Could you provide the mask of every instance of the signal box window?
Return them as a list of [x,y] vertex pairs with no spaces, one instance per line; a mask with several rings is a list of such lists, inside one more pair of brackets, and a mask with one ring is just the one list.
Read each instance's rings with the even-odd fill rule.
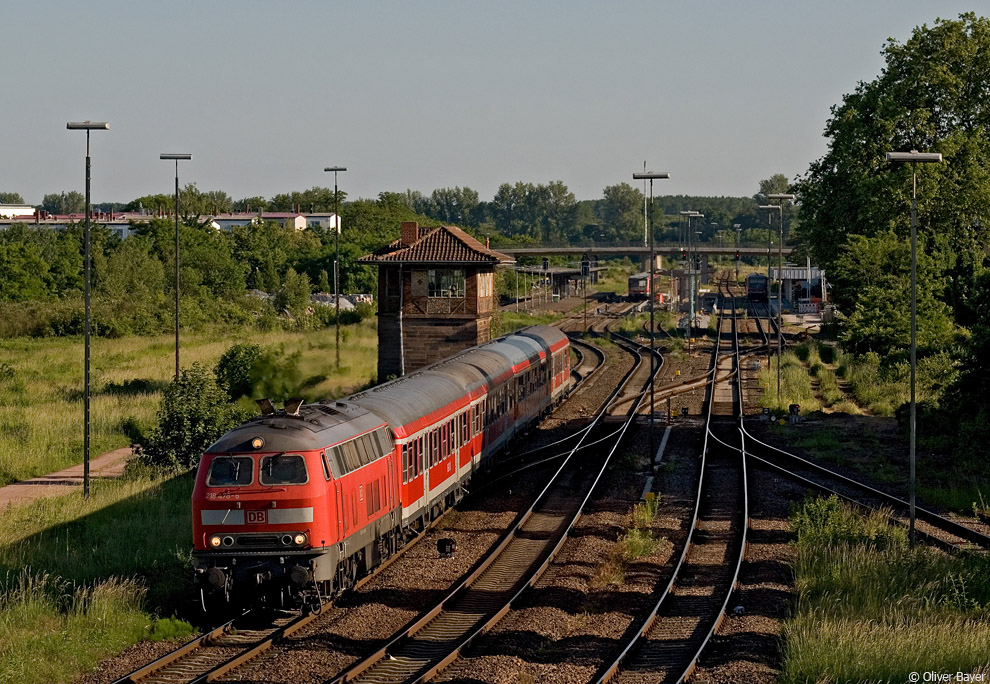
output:
[[305,484],[308,480],[307,472],[304,459],[301,455],[277,455],[264,457],[261,462],[260,481],[262,485]]
[[240,486],[251,485],[253,478],[254,460],[248,456],[235,457],[217,456],[212,460],[206,484],[211,487]]
[[432,298],[465,298],[465,278],[463,269],[428,269],[428,296]]

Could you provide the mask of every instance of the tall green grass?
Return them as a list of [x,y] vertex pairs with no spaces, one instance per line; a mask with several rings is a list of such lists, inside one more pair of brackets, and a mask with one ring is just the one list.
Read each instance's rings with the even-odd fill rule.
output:
[[[910,368],[908,363],[884,364],[876,353],[871,352],[858,357],[843,353],[836,358],[837,374],[849,381],[858,403],[866,407],[874,414],[880,416],[893,416],[896,409],[910,400]],[[917,401],[938,400],[943,389],[954,381],[958,373],[957,365],[948,353],[942,353],[919,359],[917,366]]]
[[[0,372],[0,485],[55,471],[82,462],[83,418],[83,343],[75,338],[20,338],[0,340],[0,354],[5,360]],[[92,340],[91,452],[95,455],[130,444],[138,434],[151,428],[163,389],[174,373],[174,350],[172,338],[164,336]],[[235,342],[249,342],[281,349],[287,354],[299,351],[303,386],[300,393],[308,399],[335,397],[364,384],[377,373],[377,334],[373,319],[342,328],[342,369],[334,370],[334,330],[328,329],[300,332],[260,332],[248,329],[215,330],[182,336],[181,361],[184,367],[196,362],[211,368],[222,353]]]
[[77,493],[6,508],[0,528],[0,682],[68,682],[100,660],[142,639],[172,638],[189,635],[192,626],[169,616],[194,613],[189,552],[191,474],[176,478],[138,475],[119,480],[94,481],[91,498],[84,499]]
[[[771,408],[775,413],[782,414],[787,412],[790,404],[800,404],[802,414],[821,409],[821,404],[815,396],[807,370],[793,351],[786,351],[782,357],[776,356],[772,358],[769,369],[761,370],[759,378],[764,391],[760,401],[761,406]],[[779,403],[777,399],[777,366],[780,362],[781,387]]]
[[904,529],[890,527],[878,513],[863,518],[832,497],[807,501],[791,518],[798,536],[794,565],[797,600],[794,617],[785,625],[782,682],[906,682],[911,672],[940,671],[986,671],[990,666],[990,655],[986,647],[990,634],[990,558],[975,554],[947,555],[925,547],[909,550]]

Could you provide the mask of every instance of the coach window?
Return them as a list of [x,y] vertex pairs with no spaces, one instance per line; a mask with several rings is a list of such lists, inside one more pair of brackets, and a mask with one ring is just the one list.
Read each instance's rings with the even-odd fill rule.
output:
[[212,459],[206,485],[213,487],[242,486],[251,485],[253,478],[254,460],[249,456],[217,456]]
[[409,477],[409,444],[403,444],[401,448],[402,458],[402,483],[407,484]]
[[304,459],[301,455],[290,455],[278,454],[276,455],[263,457],[260,470],[260,484],[266,485],[306,484],[308,477]]

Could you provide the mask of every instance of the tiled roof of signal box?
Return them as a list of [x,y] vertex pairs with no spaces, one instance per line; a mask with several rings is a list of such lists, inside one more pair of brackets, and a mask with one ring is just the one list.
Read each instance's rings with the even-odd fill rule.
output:
[[492,265],[514,263],[514,259],[504,254],[491,250],[459,228],[441,225],[436,227],[417,227],[419,237],[409,245],[404,245],[401,238],[357,260],[362,263],[375,264],[421,263],[488,263]]

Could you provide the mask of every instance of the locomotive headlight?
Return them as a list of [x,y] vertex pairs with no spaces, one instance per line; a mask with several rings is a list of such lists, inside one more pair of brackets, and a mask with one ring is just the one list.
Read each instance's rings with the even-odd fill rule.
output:
[[294,537],[293,541],[296,545],[301,546],[305,544],[307,540],[306,534],[302,533],[297,533]]
[[261,449],[264,445],[264,439],[260,437],[255,437],[251,442],[251,446],[255,449]]
[[215,535],[209,538],[209,545],[213,548],[219,548],[221,545],[221,538],[219,535]]

